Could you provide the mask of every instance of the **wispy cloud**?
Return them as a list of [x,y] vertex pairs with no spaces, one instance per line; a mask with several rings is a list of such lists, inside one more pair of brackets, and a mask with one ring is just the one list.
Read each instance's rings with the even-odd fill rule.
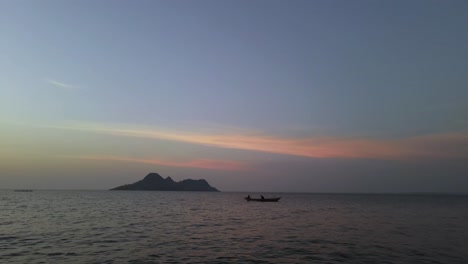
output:
[[361,158],[402,160],[420,158],[455,158],[468,157],[468,133],[454,133],[427,135],[402,139],[386,140],[380,140],[360,138],[320,137],[297,138],[277,136],[251,132],[232,134],[189,132],[155,128],[151,129],[135,127],[124,125],[82,124],[74,124],[66,126],[54,126],[55,128],[87,131],[119,136],[166,140],[190,143],[229,149],[239,149],[308,157],[315,158]]
[[76,89],[76,86],[75,86],[58,81],[51,79],[47,79],[46,82],[56,87],[63,89],[72,90],[72,89]]
[[247,164],[241,162],[224,160],[197,159],[188,161],[173,161],[158,159],[147,159],[127,157],[111,156],[99,155],[101,156],[64,156],[67,158],[71,158],[87,160],[98,160],[126,162],[137,163],[151,164],[156,165],[174,167],[180,167],[195,168],[215,170],[226,170],[230,171],[241,170],[249,170]]

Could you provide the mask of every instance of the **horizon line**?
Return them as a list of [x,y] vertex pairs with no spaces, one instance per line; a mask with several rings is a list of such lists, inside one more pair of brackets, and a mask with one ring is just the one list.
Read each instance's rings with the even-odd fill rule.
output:
[[0,188],[0,191],[30,190],[35,191],[104,191],[143,192],[178,192],[201,193],[206,193],[204,192],[213,193],[278,193],[301,194],[344,194],[359,195],[359,194],[366,195],[429,195],[427,194],[436,195],[459,195],[463,196],[468,195],[468,192],[454,192],[420,191],[394,192],[315,192],[293,191],[242,191],[238,190],[228,191],[222,191],[218,189],[220,192],[202,191],[182,191],[160,190],[122,190],[100,189],[52,189],[40,188],[36,189],[28,188],[23,188],[19,189],[15,188]]

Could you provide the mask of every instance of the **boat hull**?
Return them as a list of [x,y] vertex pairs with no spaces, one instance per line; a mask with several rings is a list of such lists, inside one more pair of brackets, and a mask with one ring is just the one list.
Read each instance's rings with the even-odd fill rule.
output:
[[274,198],[267,198],[263,199],[253,198],[245,197],[244,199],[249,202],[251,201],[258,202],[278,202],[281,198],[282,197]]

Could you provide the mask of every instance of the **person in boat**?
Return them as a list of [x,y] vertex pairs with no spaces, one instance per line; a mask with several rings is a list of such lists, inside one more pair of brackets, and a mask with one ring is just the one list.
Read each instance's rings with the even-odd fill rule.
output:
[[261,196],[261,200],[264,200],[264,196],[262,194]]
[[251,199],[250,195],[249,195],[246,197],[249,201]]

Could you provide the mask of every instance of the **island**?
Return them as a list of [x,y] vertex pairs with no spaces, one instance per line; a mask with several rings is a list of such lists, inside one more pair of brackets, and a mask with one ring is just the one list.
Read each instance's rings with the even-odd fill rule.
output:
[[207,181],[203,179],[196,180],[188,179],[176,182],[169,177],[164,178],[157,173],[150,173],[142,179],[132,184],[128,184],[117,187],[109,190],[135,190],[158,191],[197,191],[216,192],[220,191],[209,185]]

